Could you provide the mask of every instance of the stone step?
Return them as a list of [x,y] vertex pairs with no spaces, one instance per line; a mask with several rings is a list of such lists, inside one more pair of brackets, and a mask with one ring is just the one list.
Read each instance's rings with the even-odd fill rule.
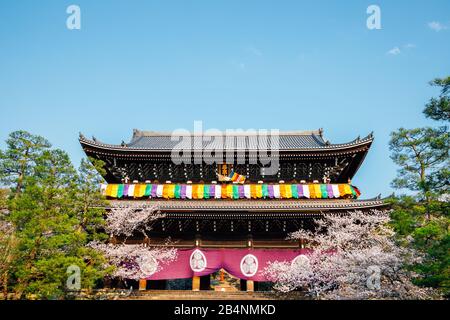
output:
[[286,294],[283,294],[275,292],[252,292],[238,291],[234,292],[208,291],[198,291],[176,290],[149,290],[145,291],[135,291],[126,299],[147,300],[265,300],[284,299],[295,300],[304,299],[304,296],[299,292],[294,292]]

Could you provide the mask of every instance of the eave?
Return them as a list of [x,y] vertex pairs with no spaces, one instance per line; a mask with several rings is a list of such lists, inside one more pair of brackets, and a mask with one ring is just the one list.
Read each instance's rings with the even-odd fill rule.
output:
[[[170,159],[171,155],[171,150],[163,149],[149,149],[131,148],[126,146],[110,145],[87,139],[83,136],[80,136],[79,141],[83,149],[87,153],[93,153],[98,155],[125,158],[133,158],[137,159],[158,157]],[[321,157],[353,154],[368,151],[374,139],[372,135],[370,135],[362,139],[356,139],[352,142],[341,144],[335,144],[314,148],[282,149],[278,150],[281,157]],[[240,149],[233,149],[234,152],[253,152],[256,150]],[[202,152],[211,152],[216,150],[203,149]],[[259,150],[257,151],[270,153],[271,149],[267,150]],[[191,149],[192,154],[200,150]],[[230,151],[224,149],[224,153]]]
[[140,209],[151,208],[157,208],[158,211],[171,217],[184,218],[216,218],[229,219],[243,217],[255,219],[272,217],[273,218],[279,218],[314,217],[318,215],[332,213],[340,213],[348,211],[386,209],[389,205],[385,201],[379,198],[364,200],[257,200],[228,201],[216,200],[194,200],[190,201],[162,200],[158,201],[120,200],[111,201],[111,207],[117,208],[133,206]]

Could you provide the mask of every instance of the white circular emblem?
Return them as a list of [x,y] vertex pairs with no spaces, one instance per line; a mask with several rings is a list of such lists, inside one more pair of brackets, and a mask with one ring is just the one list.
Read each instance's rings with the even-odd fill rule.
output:
[[291,263],[291,267],[302,268],[309,268],[309,259],[306,255],[300,254],[293,259]]
[[254,276],[258,270],[258,260],[255,256],[251,254],[247,254],[247,255],[243,257],[240,263],[240,267],[241,271],[245,276],[250,277]]
[[195,272],[200,272],[204,270],[207,266],[207,261],[205,255],[198,249],[197,249],[193,251],[190,257],[190,265],[191,269]]
[[151,257],[142,257],[138,262],[141,272],[147,276],[149,276],[153,274],[157,271],[158,264],[155,258]]

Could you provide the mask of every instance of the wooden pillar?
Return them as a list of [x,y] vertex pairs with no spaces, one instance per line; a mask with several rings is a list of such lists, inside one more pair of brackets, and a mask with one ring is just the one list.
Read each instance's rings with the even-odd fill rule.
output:
[[304,240],[302,239],[299,240],[299,245],[302,250],[304,247]]
[[200,289],[200,276],[193,276],[192,281],[192,291],[199,291]]
[[139,282],[139,291],[145,291],[147,286],[147,280],[145,279],[140,279]]
[[[246,280],[246,291],[249,292],[253,292],[254,290],[254,281],[252,280]],[[248,239],[248,240],[247,244],[248,248],[253,248],[253,239],[251,234],[249,234]]]
[[252,280],[247,280],[246,286],[247,288],[247,292],[253,292],[254,290],[254,281]]
[[[201,236],[200,234],[196,234],[195,237],[195,247],[201,247]],[[199,221],[196,221],[196,226],[198,222]]]
[[253,248],[253,238],[251,234],[249,236],[248,234],[247,243],[247,247],[249,248]]

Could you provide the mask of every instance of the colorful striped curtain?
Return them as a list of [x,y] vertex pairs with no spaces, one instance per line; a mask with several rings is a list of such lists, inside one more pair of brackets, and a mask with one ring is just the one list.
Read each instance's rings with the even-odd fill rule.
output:
[[223,184],[221,185],[205,184],[109,184],[107,185],[102,185],[100,189],[102,194],[110,198],[142,198],[146,197],[151,198],[178,199],[247,199],[299,199],[308,198],[312,199],[351,198],[355,199],[359,197],[361,193],[359,189],[349,184],[243,184]]
[[268,186],[267,184],[263,184],[262,187],[262,196],[263,198],[267,198],[269,197],[269,193]]
[[127,194],[129,198],[130,197],[134,197],[135,185],[129,185]]
[[191,199],[193,198],[192,195],[192,185],[187,185],[186,188],[186,197],[187,199]]
[[309,189],[310,191],[309,185],[303,185],[302,184],[303,194],[305,198],[309,198],[311,197],[310,193]]
[[298,188],[298,186],[294,184],[292,186],[291,184],[291,189],[292,197],[296,199],[300,198],[299,197]]
[[274,194],[274,198],[279,199],[280,197],[280,185],[273,185]]
[[215,197],[216,199],[220,199],[222,194],[222,186],[220,185],[216,185],[215,188]]
[[245,198],[249,199],[250,197],[251,199],[251,186],[247,184],[248,185],[244,185],[244,194]]

